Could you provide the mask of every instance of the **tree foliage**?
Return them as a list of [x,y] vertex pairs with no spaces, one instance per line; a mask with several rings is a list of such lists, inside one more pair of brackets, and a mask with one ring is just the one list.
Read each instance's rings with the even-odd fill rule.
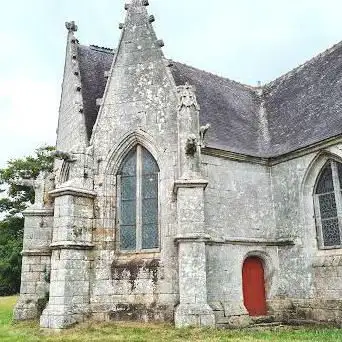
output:
[[11,160],[7,163],[7,167],[0,169],[0,191],[3,195],[0,201],[0,214],[3,218],[0,222],[0,296],[13,294],[19,292],[20,286],[21,260],[21,255],[24,223],[24,219],[20,213],[31,204],[34,202],[34,189],[28,186],[16,185],[17,179],[35,179],[41,171],[52,171],[53,167],[53,158],[51,154],[53,147],[43,147],[36,150],[34,156],[30,156],[18,159]]

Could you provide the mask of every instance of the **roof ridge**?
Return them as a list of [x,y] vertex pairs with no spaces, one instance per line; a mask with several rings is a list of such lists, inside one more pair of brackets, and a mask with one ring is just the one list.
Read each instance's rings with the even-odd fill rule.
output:
[[170,61],[174,63],[178,63],[190,68],[200,71],[225,80],[243,87],[249,89],[247,90],[255,91],[259,89],[261,87],[255,87],[250,85],[244,84],[240,82],[230,79],[230,78],[218,75],[212,72],[201,69],[187,64],[185,63],[175,61],[171,59],[169,59]]
[[342,47],[342,41],[340,41],[329,48],[325,50],[301,64],[282,75],[278,77],[272,81],[263,85],[262,88],[264,89],[269,88],[273,86],[277,83],[279,82],[281,83],[286,80],[293,76],[303,69],[305,67],[315,62],[320,59],[325,57],[329,55],[335,51],[339,48]]
[[106,53],[113,54],[115,53],[115,49],[110,48],[96,45],[91,44],[90,46],[89,44],[89,48],[93,50]]

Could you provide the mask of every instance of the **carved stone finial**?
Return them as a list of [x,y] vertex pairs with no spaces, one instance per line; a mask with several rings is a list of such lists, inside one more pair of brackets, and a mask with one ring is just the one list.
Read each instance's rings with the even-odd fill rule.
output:
[[177,90],[179,97],[179,101],[178,110],[179,110],[183,107],[189,107],[194,106],[196,110],[200,111],[200,106],[198,105],[197,100],[195,94],[195,87],[192,86],[187,83],[185,85],[179,86],[178,85]]
[[157,40],[157,45],[160,47],[164,47],[165,45],[164,41],[162,40]]
[[143,0],[142,3],[143,6],[149,6],[149,1],[147,0]]
[[124,23],[119,23],[119,28],[120,30],[124,28]]
[[149,18],[149,22],[152,23],[156,20],[155,19],[154,15],[150,15]]
[[78,28],[78,27],[75,23],[75,21],[70,21],[72,22],[66,22],[65,25],[66,29],[70,32],[77,32]]

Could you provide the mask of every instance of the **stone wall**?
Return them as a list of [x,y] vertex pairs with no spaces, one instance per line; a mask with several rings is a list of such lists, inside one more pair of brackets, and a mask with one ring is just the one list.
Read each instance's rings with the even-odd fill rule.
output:
[[[324,152],[315,153],[280,163],[270,168],[245,162],[235,162],[208,156],[203,156],[209,183],[206,193],[206,221],[213,240],[207,247],[208,269],[208,298],[220,322],[228,322],[225,311],[243,312],[241,274],[243,261],[246,256],[255,255],[266,261],[266,290],[270,311],[280,319],[301,319],[337,322],[339,315],[339,303],[342,293],[340,274],[340,250],[319,250],[317,245],[313,198],[313,190],[321,168],[330,157],[339,158],[341,152],[337,147],[333,147]],[[294,244],[277,244],[283,239],[292,240]],[[327,304],[327,312],[320,315],[325,309]],[[274,246],[267,245],[273,240]]]
[[[313,269],[313,278],[314,294],[315,298],[323,298],[331,300],[338,300],[342,298],[342,255],[340,251],[332,253],[330,251],[324,256],[319,256],[315,257],[312,265]],[[330,252],[330,256],[327,254]]]
[[268,238],[275,237],[275,215],[272,200],[270,170],[265,166],[255,164],[240,162],[204,155],[203,160],[205,175],[208,179],[209,183],[205,193],[205,218],[209,233],[214,237],[237,237]]
[[174,291],[174,286],[165,279],[165,268],[161,263],[159,253],[123,257],[116,254],[115,251],[103,251],[98,253],[99,256],[95,259],[95,267],[93,271],[93,279],[91,283],[91,310],[93,313],[93,318],[97,320],[127,320],[158,321],[172,321],[173,317],[173,309],[176,298]]
[[312,299],[304,299],[289,298],[285,299],[277,299],[268,301],[268,306],[270,314],[274,316],[275,320],[290,324],[311,323],[319,323],[333,325],[339,327],[341,326],[342,318],[342,300],[338,299],[334,300],[318,298]]

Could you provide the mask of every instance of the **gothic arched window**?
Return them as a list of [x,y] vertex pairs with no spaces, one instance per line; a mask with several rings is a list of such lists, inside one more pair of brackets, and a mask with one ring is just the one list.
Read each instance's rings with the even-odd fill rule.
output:
[[320,248],[339,248],[341,247],[342,210],[342,198],[341,194],[342,188],[342,164],[334,161],[329,161],[322,170],[316,184],[315,193],[315,208],[317,227],[318,237]]
[[158,183],[159,169],[157,163],[151,154],[142,145],[136,145],[129,153],[123,161],[118,177],[118,198],[119,204],[118,208],[119,238],[120,251],[139,251],[154,250],[159,248],[158,200]]

